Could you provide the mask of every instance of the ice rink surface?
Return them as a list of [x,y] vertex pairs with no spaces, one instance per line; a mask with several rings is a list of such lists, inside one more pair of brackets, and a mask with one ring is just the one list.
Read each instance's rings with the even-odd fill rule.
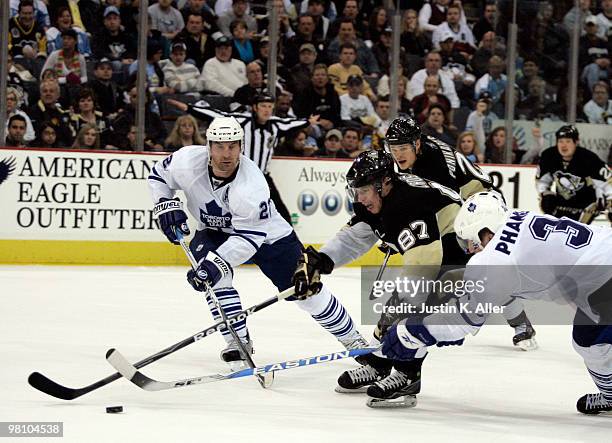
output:
[[[160,392],[146,392],[122,379],[72,401],[58,400],[35,390],[26,383],[29,373],[37,370],[63,385],[80,388],[115,372],[104,359],[107,348],[116,347],[133,363],[213,324],[202,297],[187,285],[182,268],[1,266],[0,270],[1,306],[0,421],[64,421],[64,441],[77,442],[281,442],[426,442],[431,441],[612,442],[612,417],[583,416],[575,411],[576,398],[596,390],[579,357],[571,347],[570,326],[535,326],[540,349],[527,354],[511,347],[512,329],[504,326],[488,326],[461,347],[434,349],[423,367],[423,386],[416,409],[373,410],[365,406],[365,395],[340,395],[333,391],[338,374],[357,365],[349,360],[278,372],[273,388],[264,391],[252,377]],[[248,322],[256,351],[254,358],[258,365],[341,350],[341,345],[291,302],[281,302],[251,316]],[[144,368],[143,372],[163,381],[227,371],[217,355],[224,341],[215,334]],[[340,269],[325,280],[358,322],[359,318],[359,269]],[[275,290],[256,268],[240,268],[235,280],[245,308],[272,296]],[[105,406],[123,405],[123,414],[105,414]],[[365,326],[360,329],[369,338],[373,327]]]

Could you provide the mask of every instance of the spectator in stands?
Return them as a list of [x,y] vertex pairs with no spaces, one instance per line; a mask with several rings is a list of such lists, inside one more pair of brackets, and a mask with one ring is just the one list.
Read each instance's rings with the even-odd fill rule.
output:
[[220,30],[226,37],[230,38],[232,35],[230,27],[231,23],[237,19],[241,19],[246,23],[247,31],[251,33],[257,33],[257,24],[256,19],[247,12],[248,4],[246,0],[232,0],[231,9],[224,14],[220,15],[217,21],[217,24]]
[[47,43],[47,50],[48,54],[63,47],[63,40],[62,33],[67,30],[71,29],[75,31],[77,36],[77,50],[86,58],[90,57],[92,53],[88,35],[81,29],[73,24],[72,15],[68,7],[59,7],[57,13],[56,26],[48,29],[46,33]]
[[539,68],[538,63],[536,58],[532,56],[526,56],[523,63],[522,71],[516,73],[519,77],[516,83],[520,89],[523,96],[526,96],[529,92],[529,83],[535,78],[539,78]]
[[195,118],[190,115],[186,114],[178,117],[170,134],[166,139],[164,145],[166,151],[173,152],[185,146],[196,145],[205,145],[206,143],[199,131],[199,127]]
[[490,94],[486,92],[481,93],[473,111],[469,115],[466,123],[465,130],[471,132],[475,135],[477,146],[485,146],[486,139],[492,129],[493,121],[498,119],[498,117],[491,109],[491,103]]
[[49,55],[42,69],[52,69],[55,73],[60,85],[73,85],[85,84],[87,81],[87,69],[85,57],[78,51],[77,44],[78,35],[74,29],[70,28],[62,31],[62,48],[54,51]]
[[[147,151],[163,151],[163,144],[167,134],[164,126],[158,114],[152,111],[153,98],[149,90],[146,90],[145,113],[145,126],[144,147],[137,147],[137,150],[143,148]],[[128,135],[135,125],[136,117],[136,107],[138,95],[136,85],[129,89],[128,94],[129,102],[113,122],[120,148],[123,149],[131,149]]]
[[82,126],[78,132],[74,141],[71,148],[78,149],[96,150],[100,149],[101,144],[100,141],[100,135],[98,130],[95,124],[89,124],[89,123]]
[[440,54],[442,58],[442,70],[448,74],[452,78],[458,95],[465,100],[470,98],[472,87],[476,79],[474,75],[468,72],[468,61],[463,52],[459,51],[458,46],[455,42],[455,36],[450,32],[442,35],[440,43]]
[[267,87],[266,83],[264,81],[264,77],[261,65],[256,61],[249,63],[246,67],[246,71],[247,83],[236,90],[233,96],[233,102],[240,104],[245,109],[249,109],[254,100],[258,95],[263,94]]
[[47,42],[44,29],[35,21],[34,6],[32,0],[23,0],[19,3],[18,10],[18,15],[11,18],[8,25],[8,50],[15,62],[23,66],[37,77],[47,56]]
[[290,75],[287,84],[287,89],[293,93],[299,93],[306,89],[310,83],[311,78],[317,56],[317,52],[315,46],[310,43],[304,43],[299,50],[299,63],[293,66],[289,71]]
[[474,133],[469,131],[464,131],[466,132],[461,133],[457,139],[456,150],[465,156],[470,162],[475,163],[482,163],[484,160],[484,154],[481,153],[477,142]]
[[314,17],[308,14],[303,14],[298,19],[296,34],[286,41],[283,52],[284,56],[283,60],[285,65],[290,68],[299,63],[299,54],[303,45],[310,44],[315,48],[315,54],[318,55],[318,52],[323,49],[322,42],[314,36],[315,26],[315,22]]
[[585,66],[580,77],[581,81],[589,92],[593,89],[594,85],[599,81],[607,82],[609,78],[608,70],[610,66],[610,60],[607,49],[605,50],[593,51],[597,48],[591,48],[593,62]]
[[20,109],[23,102],[23,97],[20,91],[13,87],[8,87],[6,93],[7,115],[6,127],[8,131],[8,120],[14,115],[20,115],[25,119],[26,125],[26,131],[24,135],[24,139],[26,142],[30,142],[35,139],[35,132],[31,120],[27,114]]
[[391,123],[390,114],[390,99],[388,95],[386,96],[380,96],[376,103],[375,111],[379,122],[375,130],[373,137],[373,146],[382,149],[382,142]]
[[450,129],[446,124],[446,115],[443,107],[439,104],[431,104],[429,108],[428,118],[422,128],[423,134],[432,136],[446,143],[451,146],[455,146],[457,137],[455,132]]
[[476,78],[480,78],[487,73],[489,61],[492,56],[496,55],[503,59],[505,56],[505,48],[499,44],[498,38],[494,32],[490,31],[483,35],[478,48],[471,58],[469,63]]
[[432,36],[432,43],[434,48],[439,48],[443,36],[449,33],[453,35],[458,50],[467,58],[476,51],[476,44],[471,30],[466,23],[461,21],[462,9],[459,4],[454,3],[447,7],[446,21],[436,27]]
[[70,122],[73,133],[77,134],[84,125],[94,125],[97,129],[101,141],[100,145],[106,149],[116,149],[114,138],[114,130],[108,119],[99,111],[95,110],[95,99],[93,91],[87,88],[82,88],[79,92],[74,104]]
[[610,30],[612,27],[612,0],[602,0],[601,6],[603,10],[596,16],[598,23],[598,30],[597,34],[599,37],[604,39],[609,38]]
[[206,25],[202,15],[195,13],[188,13],[186,19],[186,26],[177,36],[175,40],[184,42],[186,46],[186,61],[195,65],[201,71],[205,62],[214,56],[214,41],[210,33],[206,29]]
[[449,99],[439,92],[440,88],[439,78],[436,76],[429,76],[425,78],[424,87],[424,93],[414,97],[411,103],[411,108],[413,109],[417,122],[421,125],[425,123],[429,114],[429,107],[434,103],[442,106],[445,114],[449,113],[451,108]]
[[597,20],[595,16],[590,16],[585,21],[585,34],[579,38],[579,67],[584,68],[591,60],[591,54],[598,50],[602,51],[607,50],[609,43],[607,37],[606,39],[600,38],[597,34],[598,29],[597,26]]
[[171,47],[170,58],[159,62],[163,72],[165,85],[176,93],[192,95],[199,98],[199,91],[203,89],[202,81],[200,79],[200,72],[195,65],[185,62],[186,54],[186,47],[185,43],[179,40],[174,42]]
[[592,99],[585,104],[583,108],[583,112],[587,116],[589,123],[596,124],[612,124],[612,100],[609,99],[609,88],[606,82],[600,81],[593,86],[592,95]]
[[93,90],[95,96],[98,109],[105,116],[112,120],[118,111],[123,108],[124,103],[122,90],[112,79],[113,74],[111,61],[105,57],[95,63],[94,74],[94,78],[88,82],[87,87]]
[[592,17],[596,20],[595,16],[591,13],[590,9],[591,5],[591,0],[579,0],[579,5],[571,8],[566,14],[563,19],[563,24],[567,32],[571,34],[572,33],[576,23],[578,15],[580,14],[581,20],[580,27],[581,31],[581,35],[585,35],[585,26],[586,20]]
[[475,98],[479,97],[481,93],[485,91],[489,93],[492,101],[492,106],[495,107],[501,100],[507,84],[507,77],[503,72],[505,68],[505,61],[498,56],[493,56],[489,61],[488,73],[479,78],[475,84],[474,91]]
[[346,0],[341,15],[335,20],[331,24],[327,34],[327,40],[332,40],[340,34],[342,25],[346,21],[351,21],[354,25],[354,33],[356,38],[363,39],[367,36],[367,26],[358,18],[359,12],[358,0]]
[[205,89],[227,97],[232,97],[237,89],[241,86],[247,83],[246,74],[246,66],[242,61],[232,58],[232,43],[230,39],[224,36],[220,36],[215,43],[215,57],[206,61],[200,78],[203,80]]
[[341,118],[346,125],[355,124],[361,125],[361,119],[367,117],[375,117],[376,124],[372,126],[378,126],[379,120],[370,100],[366,96],[362,94],[364,81],[362,77],[357,75],[350,75],[347,80],[348,93],[340,96],[341,112]]
[[[267,77],[267,73],[268,59],[270,51],[270,42],[268,36],[265,36],[260,39],[259,44],[259,58],[255,61],[260,64],[264,73],[264,82]],[[281,85],[286,84],[286,80],[289,76],[289,71],[278,57],[277,59],[277,88],[280,83]],[[279,52],[280,54],[280,47]]]
[[[33,8],[33,16],[37,25],[45,31],[51,26],[51,24],[47,6],[45,0],[34,0],[31,1]],[[9,7],[9,13],[10,17],[14,17],[19,15],[21,3],[23,3],[23,0],[10,0]]]
[[352,127],[348,127],[343,130],[343,135],[341,145],[341,149],[336,153],[336,158],[348,158],[353,159],[357,157],[360,153],[365,151],[361,145],[361,132],[357,129]]
[[438,25],[442,24],[446,19],[447,8],[450,3],[450,0],[432,0],[431,4],[429,3],[425,3],[420,10],[418,19],[420,28],[425,31],[434,32]]
[[252,32],[250,35],[247,31],[247,27],[245,21],[241,19],[235,19],[230,25],[230,31],[232,35],[233,49],[232,57],[242,61],[247,64],[255,60],[258,53],[257,45],[251,38]]
[[[274,108],[274,115],[278,117],[285,118],[297,118],[292,108],[292,104],[293,96],[290,92],[284,91],[277,95]],[[311,130],[319,129],[317,126],[311,128]]]
[[[423,57],[432,49],[431,39],[426,34],[420,27],[419,24],[416,11],[412,9],[409,9],[404,12],[402,24],[402,32],[400,38],[400,45],[408,54],[412,54],[416,56]],[[420,69],[422,65],[418,67]]]
[[28,142],[24,138],[26,133],[27,123],[25,118],[21,115],[12,115],[8,120],[8,129],[6,138],[4,144],[4,146],[10,147],[23,148],[28,146]]
[[184,28],[185,24],[182,15],[177,9],[172,6],[172,0],[160,0],[155,4],[149,6],[148,11],[152,21],[152,29],[160,31],[164,37],[170,40],[174,39],[179,32]]
[[208,5],[207,0],[187,0],[187,1],[181,10],[184,22],[187,23],[189,14],[194,13],[203,17],[206,31],[210,34],[218,30],[217,23],[218,18],[212,8]]
[[50,121],[58,128],[57,132],[59,145],[66,147],[71,146],[74,136],[71,130],[70,123],[70,115],[68,111],[64,110],[58,102],[60,95],[60,87],[57,81],[53,80],[43,80],[40,84],[40,100],[36,103],[32,105],[28,113],[37,134],[39,135],[42,123],[46,121]]
[[308,14],[313,17],[314,23],[314,28],[313,37],[321,41],[326,40],[330,25],[330,19],[324,15],[325,5],[323,0],[308,0],[307,9]]
[[487,33],[491,32],[495,33],[495,23],[497,12],[497,6],[494,0],[486,0],[482,16],[479,20],[474,26],[472,31],[477,44],[480,43],[483,38]]
[[369,40],[373,44],[380,41],[380,37],[383,32],[390,26],[388,20],[387,13],[386,9],[382,6],[377,6],[373,11],[368,21],[368,26],[366,34],[364,37],[364,40]]
[[[407,97],[407,92],[408,78],[402,74],[403,70],[400,66],[398,76],[398,91],[399,107],[398,112],[404,114],[413,115],[413,112],[411,102]],[[387,96],[391,94],[389,83],[390,79],[389,75],[385,74],[380,79],[377,86],[377,90],[378,96]]]
[[30,145],[34,147],[53,148],[59,148],[57,133],[57,127],[50,122],[46,121],[41,125],[39,135]]
[[13,87],[21,93],[24,107],[30,105],[30,100],[37,96],[38,83],[36,78],[32,76],[30,72],[20,65],[15,65],[12,60],[12,57],[9,52],[7,59],[7,70],[8,74],[7,81],[7,87]]
[[536,77],[530,81],[528,89],[528,95],[517,105],[516,114],[521,119],[532,120],[547,117],[555,119],[559,118],[561,114],[561,109],[555,102],[551,96],[546,93],[546,83],[542,78]]
[[341,131],[337,129],[330,129],[325,135],[324,146],[324,150],[317,155],[321,157],[336,158],[338,153],[341,149],[342,145],[341,141],[343,136]]
[[531,43],[540,59],[540,64],[543,78],[548,82],[552,84],[559,84],[562,78],[566,77],[566,73],[569,51],[569,35],[563,26],[554,20],[554,9],[552,4],[547,1],[539,2],[539,12],[536,17],[536,24]]
[[434,50],[427,54],[425,61],[425,68],[418,71],[414,74],[410,81],[408,93],[408,98],[412,100],[416,96],[424,93],[424,87],[426,76],[434,76],[438,77],[441,85],[441,93],[447,97],[451,105],[451,111],[449,114],[449,121],[453,121],[453,110],[460,108],[460,103],[453,80],[449,74],[441,70],[442,63],[442,59],[439,51]]
[[[372,52],[382,73],[390,73],[392,55],[391,51],[392,37],[392,29],[389,27],[378,33],[378,41],[374,41],[374,45],[372,49]],[[400,46],[399,61],[399,66],[403,67],[408,65],[409,61],[407,58],[406,51]]]
[[340,117],[341,107],[339,97],[333,85],[330,81],[326,65],[322,64],[318,64],[313,68],[310,85],[307,88],[296,95],[293,105],[295,113],[298,118],[307,118],[311,115],[320,115],[319,125],[327,131],[340,124]]
[[[334,62],[339,60],[342,49],[345,45],[350,44],[354,46],[356,54],[356,58],[354,62],[362,69],[366,76],[373,78],[378,78],[380,73],[380,69],[371,49],[367,47],[363,40],[357,37],[355,31],[355,25],[351,19],[343,18],[340,23],[338,36],[331,41],[327,50],[327,55],[330,61]],[[355,2],[355,0],[349,0],[349,2]]]
[[[159,63],[162,56],[163,48],[156,40],[148,39],[147,46],[147,60],[146,73],[147,85],[151,93],[157,95],[172,94],[175,92],[172,88],[165,85],[165,79],[163,71]],[[129,68],[129,73],[131,82],[135,82],[138,68],[138,61],[135,61]]]
[[[364,74],[361,68],[355,64],[354,65],[357,56],[355,46],[351,43],[345,43],[340,46],[340,53],[339,62],[331,65],[328,70],[329,77],[333,84],[339,96],[347,93],[347,87],[346,82],[349,76],[355,75],[363,78]],[[366,82],[363,93],[374,102],[376,96],[367,82]]]
[[122,72],[124,66],[132,64],[137,55],[136,44],[137,39],[125,30],[122,26],[119,10],[113,6],[109,6],[105,8],[103,15],[103,23],[104,27],[98,35],[93,40],[93,54],[96,59],[100,60],[105,58],[111,61],[114,72]]
[[[504,159],[506,139],[506,132],[504,127],[500,126],[495,128],[489,135],[486,142],[485,155],[485,163],[490,163],[501,164],[505,163]],[[520,158],[524,152],[518,150],[518,145],[516,140],[513,136],[512,147],[512,158],[510,163],[514,164],[520,162]]]
[[310,138],[305,130],[298,130],[289,134],[274,152],[275,156],[304,157],[311,157],[319,150],[314,139]]

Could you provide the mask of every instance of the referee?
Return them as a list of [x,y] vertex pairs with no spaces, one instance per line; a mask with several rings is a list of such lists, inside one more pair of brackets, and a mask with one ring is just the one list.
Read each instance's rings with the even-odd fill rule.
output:
[[209,122],[218,117],[234,117],[242,127],[245,135],[244,146],[244,155],[256,163],[264,175],[270,189],[270,196],[280,214],[291,225],[291,216],[282,199],[268,171],[268,166],[274,151],[280,139],[289,133],[309,126],[318,124],[319,116],[312,116],[308,119],[281,118],[273,116],[274,100],[270,95],[260,94],[255,97],[251,112],[241,113],[229,113],[211,108],[206,102],[202,101],[195,104],[186,104],[176,100],[169,99],[167,103],[187,112],[197,118]]

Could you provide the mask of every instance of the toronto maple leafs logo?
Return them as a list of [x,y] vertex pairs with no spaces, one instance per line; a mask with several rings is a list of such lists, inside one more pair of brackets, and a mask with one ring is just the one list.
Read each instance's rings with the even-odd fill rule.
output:
[[16,160],[13,156],[0,160],[0,185],[9,178],[9,177],[14,171],[16,167]]
[[200,221],[205,225],[210,228],[230,228],[232,216],[228,213],[223,213],[222,209],[215,200],[211,200],[213,201],[206,203],[205,209],[200,208]]
[[578,191],[584,187],[585,183],[581,177],[568,173],[561,171],[557,171],[554,173],[554,177],[556,185],[557,193],[567,200],[575,196]]

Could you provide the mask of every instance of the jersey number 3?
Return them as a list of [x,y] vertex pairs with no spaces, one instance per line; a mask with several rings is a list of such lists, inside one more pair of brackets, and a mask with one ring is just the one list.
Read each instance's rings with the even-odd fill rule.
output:
[[404,252],[410,249],[416,243],[417,239],[423,240],[429,238],[429,235],[427,231],[427,226],[425,222],[421,220],[415,221],[409,224],[409,228],[405,228],[405,229],[401,231],[398,237],[398,243],[401,248]]
[[529,226],[532,235],[536,240],[546,241],[551,233],[562,233],[567,236],[566,245],[575,249],[579,249],[587,245],[591,242],[593,231],[584,225],[569,219],[552,220],[545,217],[534,217]]

